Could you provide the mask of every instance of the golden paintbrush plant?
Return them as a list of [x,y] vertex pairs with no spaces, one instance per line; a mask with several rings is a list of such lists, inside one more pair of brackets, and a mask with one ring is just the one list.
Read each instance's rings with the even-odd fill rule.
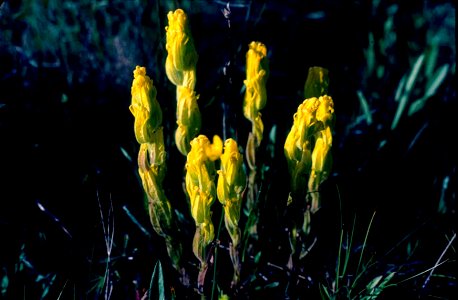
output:
[[330,151],[332,144],[332,131],[335,118],[333,99],[329,96],[325,95],[318,98],[314,97],[306,99],[299,106],[294,118],[294,122],[285,142],[284,151],[288,163],[288,167],[291,177],[291,192],[294,194],[304,193],[304,187],[307,186],[307,200],[311,206],[311,213],[315,212],[320,208],[319,186],[329,175],[332,165],[332,157]]
[[237,284],[240,277],[240,264],[238,254],[238,248],[241,238],[241,234],[239,226],[240,213],[243,195],[247,183],[245,171],[243,168],[243,155],[239,153],[237,142],[232,139],[226,139],[224,146],[224,152],[221,156],[221,168],[218,172],[217,193],[218,198],[224,209],[225,226],[230,236],[232,242],[229,248],[230,254],[234,269],[233,284]]
[[252,124],[252,133],[254,134],[256,141],[256,145],[259,146],[262,139],[264,127],[261,117],[260,110],[265,107],[267,99],[266,84],[269,74],[269,64],[267,56],[267,47],[261,42],[254,41],[249,44],[249,49],[246,54],[246,78],[244,82],[246,89],[243,104],[243,111],[244,115]]
[[193,90],[195,86],[196,77],[195,76],[198,55],[195,48],[193,38],[191,33],[187,16],[185,12],[181,8],[167,14],[168,22],[168,26],[166,26],[166,48],[168,55],[166,59],[166,73],[170,81],[177,86],[185,86]]
[[214,161],[220,158],[222,151],[222,141],[216,134],[213,139],[213,145],[205,135],[200,135],[191,141],[191,149],[187,156],[185,184],[190,201],[191,213],[196,225],[196,231],[193,243],[193,251],[195,255],[201,263],[201,268],[206,268],[205,248],[214,240],[214,227],[212,222],[210,209],[216,198],[216,190],[214,181],[216,173]]
[[227,139],[224,145],[224,152],[221,156],[221,169],[218,171],[217,194],[219,200],[223,206],[225,211],[225,224],[234,245],[237,246],[240,241],[240,231],[238,227],[238,223],[240,218],[240,212],[243,193],[246,186],[246,175],[243,166],[243,155],[239,152],[237,142],[232,139]]
[[197,102],[198,96],[194,90],[196,81],[196,66],[198,58],[191,33],[186,13],[181,9],[168,12],[168,25],[166,28],[166,49],[168,54],[166,60],[165,68],[168,79],[176,86],[177,109],[176,113],[178,126],[175,132],[175,142],[178,149],[182,154],[186,156],[190,150],[190,141],[197,136],[201,128],[201,116]]
[[138,170],[147,199],[147,205],[151,223],[156,233],[164,238],[166,243],[168,253],[175,268],[180,270],[181,249],[181,245],[178,240],[174,239],[175,229],[172,209],[169,201],[166,196],[162,187],[162,183],[165,176],[166,166],[166,155],[164,143],[162,123],[162,110],[156,98],[156,90],[151,79],[146,74],[146,70],[144,67],[136,66],[131,91],[132,100],[129,109],[135,118],[134,125],[134,130],[137,141],[140,145],[138,156]]

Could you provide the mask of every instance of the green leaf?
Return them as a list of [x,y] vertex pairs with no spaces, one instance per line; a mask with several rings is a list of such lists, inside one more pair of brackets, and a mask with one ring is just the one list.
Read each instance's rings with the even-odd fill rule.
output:
[[[164,281],[162,267],[160,260],[158,260],[154,268],[151,280],[149,292],[149,300],[154,299],[159,299],[161,300],[166,299],[165,296]],[[154,297],[151,296],[154,294]]]
[[438,88],[444,80],[447,74],[449,69],[449,65],[448,64],[444,64],[436,71],[432,77],[432,80],[430,84],[429,84],[424,97],[429,97],[435,94]]
[[384,276],[380,275],[376,277],[367,284],[366,289],[370,291],[371,291],[370,294],[372,294],[372,291],[379,283],[383,277]]
[[6,295],[9,283],[9,279],[5,271],[5,274],[2,279],[0,284],[1,292],[2,297],[5,297]]
[[262,253],[263,252],[259,251],[254,258],[254,263],[257,264],[259,263],[261,256]]
[[120,147],[120,149],[125,158],[130,162],[132,162],[132,158],[127,151],[128,150],[126,150],[122,147]]
[[273,282],[264,286],[265,290],[267,288],[274,288],[278,286],[279,286],[279,282]]
[[449,66],[447,63],[439,68],[432,77],[433,77],[433,79],[426,90],[425,95],[419,99],[415,101],[410,105],[408,113],[408,116],[410,116],[422,109],[426,103],[426,102],[429,98],[435,94],[438,88],[444,80],[448,72]]
[[387,286],[388,282],[394,277],[395,273],[396,272],[392,272],[387,275],[384,279],[382,275],[381,275],[374,278],[366,287],[367,295],[361,299],[376,299],[380,294]]
[[279,286],[279,282],[275,282],[268,284],[264,286],[256,286],[255,289],[257,291],[263,290],[269,288],[274,288],[278,286]]
[[419,71],[424,62],[425,54],[421,54],[417,59],[408,77],[404,88],[404,92],[401,94],[397,110],[394,117],[392,122],[391,129],[394,130],[397,126],[402,115],[407,105],[409,99],[410,93],[413,87],[418,76]]
[[405,85],[407,77],[407,74],[404,74],[404,75],[401,79],[396,90],[395,95],[395,101],[398,102],[400,100],[402,93],[404,90]]
[[361,90],[358,90],[357,92],[358,98],[360,102],[361,107],[365,116],[367,124],[370,125],[372,122],[372,117],[370,109],[367,101]]
[[331,297],[328,290],[324,285],[320,283],[319,286],[320,291],[321,299],[326,300],[330,300],[331,298]]
[[408,78],[406,83],[405,90],[406,92],[410,92],[411,91],[418,76],[420,69],[423,64],[425,56],[426,55],[422,54],[417,59]]

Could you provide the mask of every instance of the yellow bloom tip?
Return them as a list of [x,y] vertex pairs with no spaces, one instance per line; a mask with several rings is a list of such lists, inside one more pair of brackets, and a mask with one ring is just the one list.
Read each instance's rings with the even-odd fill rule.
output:
[[262,57],[260,58],[266,57],[267,55],[267,50],[266,46],[262,43],[257,41],[252,41],[249,45],[249,50],[253,50],[254,51],[259,55]]
[[143,67],[137,65],[134,71],[133,70],[134,78],[136,78],[140,76],[145,76],[146,74],[146,69],[147,68]]

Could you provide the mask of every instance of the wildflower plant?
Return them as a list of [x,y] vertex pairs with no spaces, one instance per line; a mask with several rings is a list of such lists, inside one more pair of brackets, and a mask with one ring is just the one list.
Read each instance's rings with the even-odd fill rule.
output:
[[214,240],[214,227],[211,216],[211,207],[216,199],[216,190],[215,181],[216,171],[214,162],[219,158],[222,152],[222,140],[217,136],[213,137],[213,145],[205,135],[200,135],[191,141],[191,150],[187,156],[185,184],[186,182],[186,190],[190,200],[190,207],[192,216],[195,222],[196,228],[193,243],[193,249],[194,255],[200,260],[200,269],[198,283],[200,288],[203,286],[207,265],[206,247]]
[[138,170],[147,199],[147,205],[151,223],[156,233],[164,238],[166,243],[168,253],[175,268],[180,271],[180,262],[182,249],[180,243],[176,238],[176,226],[174,223],[173,211],[171,205],[164,192],[162,185],[166,170],[166,155],[164,143],[162,123],[162,110],[156,98],[157,92],[152,80],[147,76],[145,67],[137,66],[134,71],[134,78],[131,90],[132,98],[132,102],[129,108],[135,119],[134,126],[134,130],[137,141],[140,145],[138,157]]
[[[303,211],[303,215],[298,217],[302,220],[294,220],[290,234],[290,239],[293,255],[296,251],[298,230],[306,237],[310,234],[312,215],[319,210],[321,205],[320,186],[329,176],[332,166],[332,156],[331,152],[333,128],[335,120],[333,98],[323,93],[327,93],[328,81],[327,70],[319,67],[309,68],[309,74],[305,86],[304,94],[311,97],[305,99],[298,107],[293,119],[293,124],[284,144],[284,153],[287,161],[290,178],[290,193],[288,203],[292,207],[292,211]],[[299,258],[303,257],[307,251],[304,252],[305,246],[302,242],[301,249],[299,253]]]
[[[197,279],[197,289],[202,294],[210,258],[208,248],[215,239],[215,229],[212,218],[212,207],[217,197],[223,208],[225,226],[231,241],[228,248],[233,267],[232,287],[236,287],[240,281],[241,269],[239,250],[242,238],[241,230],[239,226],[241,206],[245,197],[245,189],[248,185],[247,204],[249,221],[244,232],[251,235],[257,231],[253,211],[256,194],[256,151],[262,142],[264,127],[260,111],[265,107],[267,100],[266,82],[269,74],[269,69],[266,46],[262,42],[252,41],[246,54],[246,66],[245,93],[243,103],[243,114],[251,123],[252,127],[246,146],[249,175],[248,180],[245,172],[243,156],[239,151],[237,141],[229,137],[224,144],[217,134],[213,138],[213,144],[203,133],[195,137],[200,130],[201,118],[195,90],[197,54],[189,28],[187,17],[183,10],[177,9],[167,15],[169,24],[166,28],[167,38],[166,48],[168,53],[165,65],[166,73],[169,80],[176,85],[177,109],[176,113],[178,126],[175,132],[175,142],[181,154],[187,155],[185,181],[185,188],[189,203],[190,212],[196,226],[192,247],[194,255],[199,261],[199,271]],[[310,216],[318,210],[320,205],[319,186],[328,177],[332,161],[330,150],[332,143],[332,128],[334,120],[333,102],[331,97],[326,95],[319,95],[304,100],[294,117],[294,123],[286,140],[284,147],[291,179],[291,197],[300,202],[302,196],[306,204],[303,222],[297,220],[297,224],[302,224],[302,231],[306,233],[310,231]],[[149,196],[151,221],[157,233],[165,238],[168,250],[173,251],[172,209],[161,187],[165,172],[165,157],[163,132],[161,127],[162,115],[160,107],[156,99],[156,90],[142,68],[138,67],[134,73],[137,79],[133,85],[132,94],[134,99],[130,109],[136,118],[135,129],[137,140],[141,145],[139,155],[139,172],[145,190]],[[322,93],[327,89],[327,69],[316,68],[306,83],[305,92]],[[178,255],[170,253],[178,266]],[[219,162],[220,170],[216,171],[215,162]],[[144,85],[144,89],[139,89],[140,83]],[[295,224],[292,233],[298,229]]]
[[243,113],[246,119],[250,121],[252,125],[252,129],[248,137],[246,148],[248,165],[250,170],[249,175],[247,209],[249,215],[254,206],[257,192],[256,181],[256,151],[259,147],[263,137],[264,125],[262,120],[260,111],[265,107],[267,100],[267,94],[266,83],[269,76],[269,62],[267,56],[267,47],[261,42],[257,41],[253,41],[248,45],[249,49],[246,53],[246,79],[244,80],[245,92],[243,103]]
[[166,32],[166,49],[168,54],[166,60],[165,66],[167,77],[176,87],[177,109],[176,113],[177,123],[177,128],[175,134],[175,140],[177,148],[183,155],[187,155],[190,149],[190,142],[199,132],[201,128],[201,116],[197,102],[198,96],[194,90],[196,82],[196,66],[198,58],[186,13],[181,8],[167,14],[168,26],[165,28]]
[[[176,114],[178,127],[175,132],[175,143],[181,154],[186,155],[185,189],[189,202],[190,212],[196,226],[192,247],[194,255],[199,261],[197,284],[198,291],[202,294],[210,258],[208,248],[215,239],[215,229],[212,218],[212,208],[217,196],[223,207],[225,226],[230,238],[229,253],[233,267],[232,287],[237,286],[240,280],[241,270],[239,252],[242,236],[239,225],[241,208],[246,190],[248,184],[247,204],[249,221],[244,232],[253,235],[257,229],[253,210],[257,193],[256,182],[256,151],[262,143],[264,127],[260,111],[265,107],[267,100],[266,82],[269,75],[269,68],[266,45],[257,41],[250,42],[246,57],[246,72],[243,114],[252,124],[246,147],[249,175],[248,180],[245,172],[243,156],[239,151],[237,141],[229,137],[224,144],[217,134],[213,138],[213,143],[203,134],[198,135],[201,125],[201,116],[195,91],[197,55],[185,12],[181,8],[167,14],[169,24],[166,28],[166,48],[168,54],[165,65],[167,77],[176,86],[177,106]],[[306,235],[310,232],[311,215],[320,208],[319,186],[329,176],[332,160],[330,151],[332,144],[332,132],[334,121],[333,99],[327,95],[320,95],[327,91],[327,69],[315,68],[309,75],[304,94],[318,94],[304,100],[294,117],[294,123],[284,145],[284,150],[291,179],[291,189],[290,198],[297,202],[305,201],[303,220],[297,220],[291,231],[291,244],[295,245],[295,234],[300,226]],[[144,68],[137,67],[134,73],[131,111],[135,118],[135,134],[140,146],[138,165],[143,186],[148,196],[151,221],[156,232],[165,238],[169,254],[178,270],[181,251],[181,245],[175,248],[172,208],[162,188],[166,162],[161,109],[156,99],[156,91]],[[216,171],[215,162],[219,162],[221,168]],[[292,254],[297,250],[292,246]]]
[[300,194],[305,192],[304,187],[307,186],[307,202],[310,204],[312,213],[316,212],[320,208],[319,185],[329,176],[332,165],[332,157],[330,151],[332,144],[332,129],[334,117],[333,99],[329,96],[325,95],[318,98],[314,97],[306,99],[300,104],[294,117],[294,121],[291,130],[286,139],[284,148],[289,170],[291,177],[291,190],[293,194]]
[[232,242],[229,249],[234,269],[233,284],[237,284],[240,278],[240,264],[239,260],[238,249],[241,239],[241,232],[239,227],[240,213],[243,197],[246,185],[246,175],[243,166],[243,155],[239,152],[237,142],[232,139],[226,139],[224,146],[224,152],[221,156],[221,168],[218,172],[217,195],[220,202],[224,208],[224,214],[225,226],[230,236]]
[[[197,292],[203,295],[206,275],[210,265],[214,265],[212,299],[217,285],[222,299],[227,295],[216,279],[219,273],[216,264],[218,248],[227,249],[232,266],[232,280],[230,286],[234,296],[257,277],[257,269],[242,280],[242,267],[238,250],[258,264],[262,251],[254,252],[252,245],[247,246],[248,237],[257,235],[260,210],[256,201],[261,196],[257,184],[269,167],[257,161],[257,154],[264,137],[264,125],[261,112],[267,104],[267,82],[270,72],[266,46],[257,40],[249,43],[245,58],[246,77],[243,81],[244,90],[241,111],[250,124],[250,128],[244,154],[236,140],[237,130],[231,131],[233,137],[224,142],[215,134],[212,142],[201,132],[202,118],[198,103],[199,95],[195,92],[198,56],[186,13],[181,9],[169,12],[167,16],[165,73],[170,82],[176,86],[176,118],[175,143],[180,153],[186,157],[184,190],[189,202],[189,211],[195,225],[195,230],[192,245],[183,248],[176,235],[177,231],[172,207],[162,186],[166,171],[167,158],[165,150],[161,108],[156,98],[156,90],[151,80],[146,74],[145,68],[139,67],[135,69],[130,110],[135,117],[134,128],[136,140],[140,145],[138,160],[138,170],[148,201],[150,220],[156,233],[164,238],[173,266],[180,271],[182,251],[191,250],[198,261]],[[317,240],[313,219],[321,207],[321,189],[324,182],[329,178],[333,164],[332,150],[335,118],[333,98],[329,95],[329,71],[321,67],[310,67],[304,89],[304,97],[293,117],[293,123],[284,140],[283,149],[289,181],[289,192],[286,213],[290,225],[286,230],[290,244],[288,270],[268,262],[269,266],[292,273],[302,272],[300,264]],[[342,230],[335,279],[329,288],[321,284],[322,298],[338,297],[348,287],[343,287],[341,279],[351,276],[346,274],[351,249],[351,241],[344,247]],[[394,271],[385,277],[376,276],[366,287],[368,296],[375,296],[396,276]],[[354,295],[351,289],[359,285],[370,264],[361,265],[366,242],[365,240],[356,271],[358,275],[350,287],[348,295]],[[223,219],[229,240],[226,248],[219,239]],[[214,213],[219,207],[221,203],[221,219],[219,227],[214,225]],[[341,251],[347,246],[345,260],[341,262]],[[241,208],[245,204],[247,208],[245,218],[241,214]],[[229,3],[225,10],[225,18],[230,11]],[[274,145],[267,145],[266,150],[272,151]],[[259,172],[262,176],[257,176],[258,166],[262,167]],[[312,244],[310,237],[316,238]]]
[[243,105],[243,111],[244,115],[252,124],[252,133],[254,136],[256,145],[258,148],[263,138],[264,125],[262,121],[260,111],[265,107],[267,100],[267,95],[266,84],[269,74],[269,64],[267,56],[267,48],[262,42],[254,41],[249,44],[249,48],[246,54],[246,77],[244,84],[246,88]]

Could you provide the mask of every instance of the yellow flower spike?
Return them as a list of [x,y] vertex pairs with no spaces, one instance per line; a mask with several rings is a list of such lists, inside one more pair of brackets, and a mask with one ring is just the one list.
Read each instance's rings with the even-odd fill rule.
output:
[[197,101],[198,97],[194,91],[184,86],[177,86],[177,111],[176,113],[178,126],[175,132],[175,141],[178,149],[183,155],[187,155],[191,147],[190,142],[199,132],[201,128],[201,116]]
[[180,263],[182,250],[180,242],[175,237],[175,230],[172,209],[170,203],[165,195],[162,185],[166,170],[166,154],[165,150],[162,124],[162,112],[156,97],[157,92],[152,80],[146,75],[146,70],[144,67],[136,66],[131,90],[132,98],[132,102],[129,108],[131,112],[135,117],[134,128],[136,139],[140,146],[138,157],[138,170],[147,199],[147,204],[150,221],[156,233],[164,238],[169,256],[171,258],[173,265],[177,270],[181,269]]
[[246,79],[244,82],[246,89],[243,106],[244,116],[252,122],[252,131],[255,136],[257,147],[261,143],[264,127],[261,117],[260,110],[264,108],[267,100],[266,83],[269,73],[267,54],[267,49],[265,45],[259,42],[254,41],[249,44],[249,49],[246,54]]
[[168,20],[168,25],[166,28],[166,49],[168,53],[166,61],[166,73],[169,79],[174,85],[181,86],[185,86],[193,90],[195,86],[196,77],[195,75],[198,56],[195,48],[186,13],[182,9],[178,9],[173,12],[171,11],[167,14]]
[[220,138],[215,135],[213,144],[211,144],[208,138],[204,135],[200,135],[191,141],[191,149],[187,156],[185,184],[186,184],[186,190],[190,199],[191,211],[192,216],[196,224],[196,232],[193,243],[193,250],[195,255],[201,262],[203,267],[205,264],[205,248],[211,243],[214,238],[214,229],[211,217],[211,213],[210,209],[215,200],[216,194],[216,190],[214,180],[216,173],[214,164],[214,160],[218,159],[221,154],[222,142]]
[[224,207],[225,211],[225,219],[227,229],[232,239],[234,246],[237,246],[239,242],[238,229],[238,223],[240,216],[240,211],[243,192],[246,186],[246,175],[243,166],[243,158],[238,149],[237,142],[232,139],[227,139],[224,145],[224,152],[221,156],[221,170],[218,171],[217,194],[219,200]]
[[308,187],[310,194],[307,198],[312,200],[313,212],[317,210],[319,206],[318,186],[326,179],[331,167],[329,150],[332,144],[332,128],[334,120],[334,114],[333,101],[330,96],[325,95],[318,98],[314,97],[305,100],[298,108],[297,112],[294,116],[294,121],[291,130],[286,139],[284,147],[285,156],[288,162],[288,166],[291,176],[291,186],[293,194],[301,191],[304,185],[305,176],[309,174]]
[[243,155],[239,153],[237,142],[232,139],[226,139],[224,146],[224,152],[221,156],[221,168],[218,172],[217,193],[218,198],[224,209],[225,226],[231,238],[230,255],[234,269],[234,274],[232,284],[237,284],[240,278],[240,265],[239,261],[238,248],[241,238],[241,234],[239,226],[240,215],[243,193],[247,184],[246,175],[243,166]]
[[316,120],[315,113],[319,105],[319,102],[317,98],[309,98],[299,105],[297,112],[294,115],[294,120],[292,128],[287,137],[284,148],[286,158],[287,158],[289,169],[291,174],[298,170],[300,163],[300,167],[308,169],[311,164],[311,143],[310,138],[312,135],[311,129]]
[[180,153],[186,156],[190,150],[190,141],[199,133],[201,126],[201,117],[197,102],[198,97],[194,90],[196,82],[196,66],[198,58],[186,13],[181,9],[168,12],[168,26],[165,27],[166,33],[166,49],[168,53],[165,66],[167,76],[172,83],[177,87],[177,128],[175,132],[175,142]]
[[146,69],[143,67],[137,66],[133,73],[134,73],[134,78],[131,89],[132,101],[129,109],[135,118],[134,127],[135,135],[138,143],[140,144],[152,141],[151,133],[158,129],[158,128],[162,122],[162,111],[156,97],[157,92],[152,80],[146,74]]
[[239,153],[237,142],[232,139],[227,139],[224,145],[224,152],[221,156],[221,170],[218,171],[219,176],[218,181],[218,188],[217,192],[219,201],[224,205],[228,201],[232,199],[237,199],[241,197],[241,194],[246,185],[246,175],[243,169],[243,155]]

